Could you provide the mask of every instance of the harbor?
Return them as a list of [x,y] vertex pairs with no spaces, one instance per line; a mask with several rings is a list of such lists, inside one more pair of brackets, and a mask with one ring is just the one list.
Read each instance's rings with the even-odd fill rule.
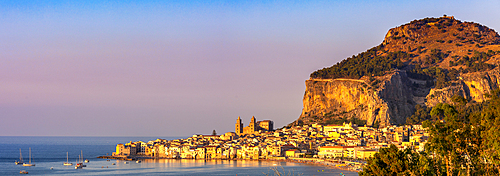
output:
[[[305,175],[309,175],[313,174],[317,176],[336,175],[343,173],[348,176],[354,176],[358,173],[324,166],[290,161],[254,160],[205,160],[183,159],[148,159],[143,157],[129,158],[125,160],[111,157],[109,151],[112,151],[120,141],[129,140],[151,140],[158,137],[0,137],[0,175],[19,175],[22,169],[30,173],[27,175],[128,175],[132,174],[155,175],[198,175],[201,173],[205,173],[213,175],[263,175],[261,171],[270,171],[270,168],[276,167],[291,171]],[[28,161],[29,145],[32,149],[32,154],[35,158],[36,167],[26,167],[14,164],[15,160],[19,160],[19,148],[21,148],[23,153],[24,161]],[[81,169],[74,169],[76,160],[83,150],[84,159],[89,159],[88,163],[83,163],[88,166]],[[63,163],[67,161],[74,164],[73,166],[64,166]],[[180,137],[167,137],[163,139],[176,139]],[[105,156],[109,153],[106,159],[98,156]],[[68,160],[66,152],[70,153]],[[318,170],[325,170],[319,173]],[[137,163],[138,160],[142,162]]]

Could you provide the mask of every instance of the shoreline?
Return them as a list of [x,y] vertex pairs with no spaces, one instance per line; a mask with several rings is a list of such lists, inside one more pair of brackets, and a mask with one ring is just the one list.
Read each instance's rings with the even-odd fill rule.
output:
[[[360,172],[361,170],[354,169],[354,168],[355,167],[344,164],[323,159],[311,158],[295,158],[281,159],[285,157],[279,157],[280,159],[240,159],[236,158],[228,159],[200,159],[178,158],[158,157],[140,156],[136,156],[132,157],[126,156],[100,156],[96,158],[105,159],[112,159],[128,161],[132,161],[148,159],[161,159],[190,160],[222,160],[243,161],[247,160],[258,161],[277,161],[295,163],[308,164],[327,167],[336,169],[341,170],[353,172]],[[349,162],[351,161],[342,160],[338,160],[341,162]],[[345,165],[343,166],[336,166],[338,165]]]

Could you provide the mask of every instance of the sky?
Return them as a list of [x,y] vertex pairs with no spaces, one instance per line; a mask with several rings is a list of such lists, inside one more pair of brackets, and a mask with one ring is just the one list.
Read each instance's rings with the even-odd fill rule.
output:
[[246,127],[253,115],[258,120],[272,120],[276,129],[288,124],[300,117],[306,80],[313,71],[330,66],[344,59],[381,44],[388,29],[425,17],[455,16],[458,20],[476,22],[500,31],[500,0],[452,1],[384,1],[380,0],[370,1],[188,1],[43,1],[1,0],[0,5],[0,136],[190,136],[194,134],[211,134],[214,129],[220,134],[234,131],[236,119],[240,116]]

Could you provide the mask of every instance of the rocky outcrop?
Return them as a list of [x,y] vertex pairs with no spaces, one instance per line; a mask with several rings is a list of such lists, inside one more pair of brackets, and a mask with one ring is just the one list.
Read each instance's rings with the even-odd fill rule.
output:
[[[319,123],[328,124],[333,123],[334,119],[355,117],[366,121],[369,126],[377,122],[382,126],[392,124],[404,124],[407,118],[413,114],[415,105],[419,104],[432,107],[439,103],[448,103],[453,104],[452,97],[457,95],[465,98],[471,102],[482,102],[488,99],[485,95],[500,87],[500,35],[492,29],[476,23],[458,21],[454,17],[445,16],[438,18],[426,18],[414,21],[389,30],[381,44],[355,56],[346,59],[330,67],[313,72],[310,79],[306,81],[306,90],[303,101],[304,107],[301,115],[295,124],[304,124]],[[362,79],[345,79],[343,78],[361,78]]]
[[[422,89],[417,87],[425,85],[425,81],[419,82],[408,78],[404,70],[398,70],[377,79],[382,81],[377,85],[373,85],[366,79],[310,79],[306,81],[306,89],[303,101],[304,108],[298,121],[305,124],[325,122],[332,118],[348,117],[347,118],[355,117],[360,119],[367,120],[367,125],[371,125],[378,121],[383,126],[393,124],[404,124],[407,117],[411,116],[414,112],[414,108],[416,104],[424,104],[429,107],[432,107],[439,103],[453,103],[451,98],[455,95],[461,96],[472,102],[482,102],[486,100],[486,94],[500,87],[500,70],[498,67],[489,71],[471,73],[460,75],[460,80],[456,81],[454,85],[440,89],[430,88],[421,96]],[[421,98],[424,100],[420,102],[416,101]]]
[[412,99],[411,91],[409,85],[409,81],[405,72],[399,70],[378,79],[384,80],[376,85],[372,85],[368,80],[360,79],[310,79],[306,81],[306,90],[303,101],[304,107],[299,120],[305,123],[320,122],[329,120],[324,116],[329,116],[332,118],[338,118],[338,116],[356,117],[362,119],[367,120],[368,125],[371,125],[377,121],[382,125],[397,124],[405,123],[406,117],[412,114],[414,109],[415,104]]
[[432,107],[439,103],[452,103],[451,97],[455,95],[461,96],[465,98],[471,102],[484,102],[487,98],[485,95],[496,89],[498,89],[500,84],[500,70],[498,67],[492,70],[481,72],[477,72],[465,74],[460,75],[459,79],[454,86],[446,87],[442,89],[431,89],[429,93],[426,97],[426,103],[425,103],[428,107]]

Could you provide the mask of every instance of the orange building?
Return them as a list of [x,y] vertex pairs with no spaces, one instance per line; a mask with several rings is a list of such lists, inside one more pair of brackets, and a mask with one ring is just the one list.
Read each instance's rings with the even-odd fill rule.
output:
[[235,131],[237,135],[252,134],[259,132],[259,130],[266,131],[272,131],[274,130],[273,121],[269,120],[259,121],[257,122],[255,117],[253,116],[249,125],[245,127],[243,127],[243,124],[240,117],[239,116],[235,125]]

